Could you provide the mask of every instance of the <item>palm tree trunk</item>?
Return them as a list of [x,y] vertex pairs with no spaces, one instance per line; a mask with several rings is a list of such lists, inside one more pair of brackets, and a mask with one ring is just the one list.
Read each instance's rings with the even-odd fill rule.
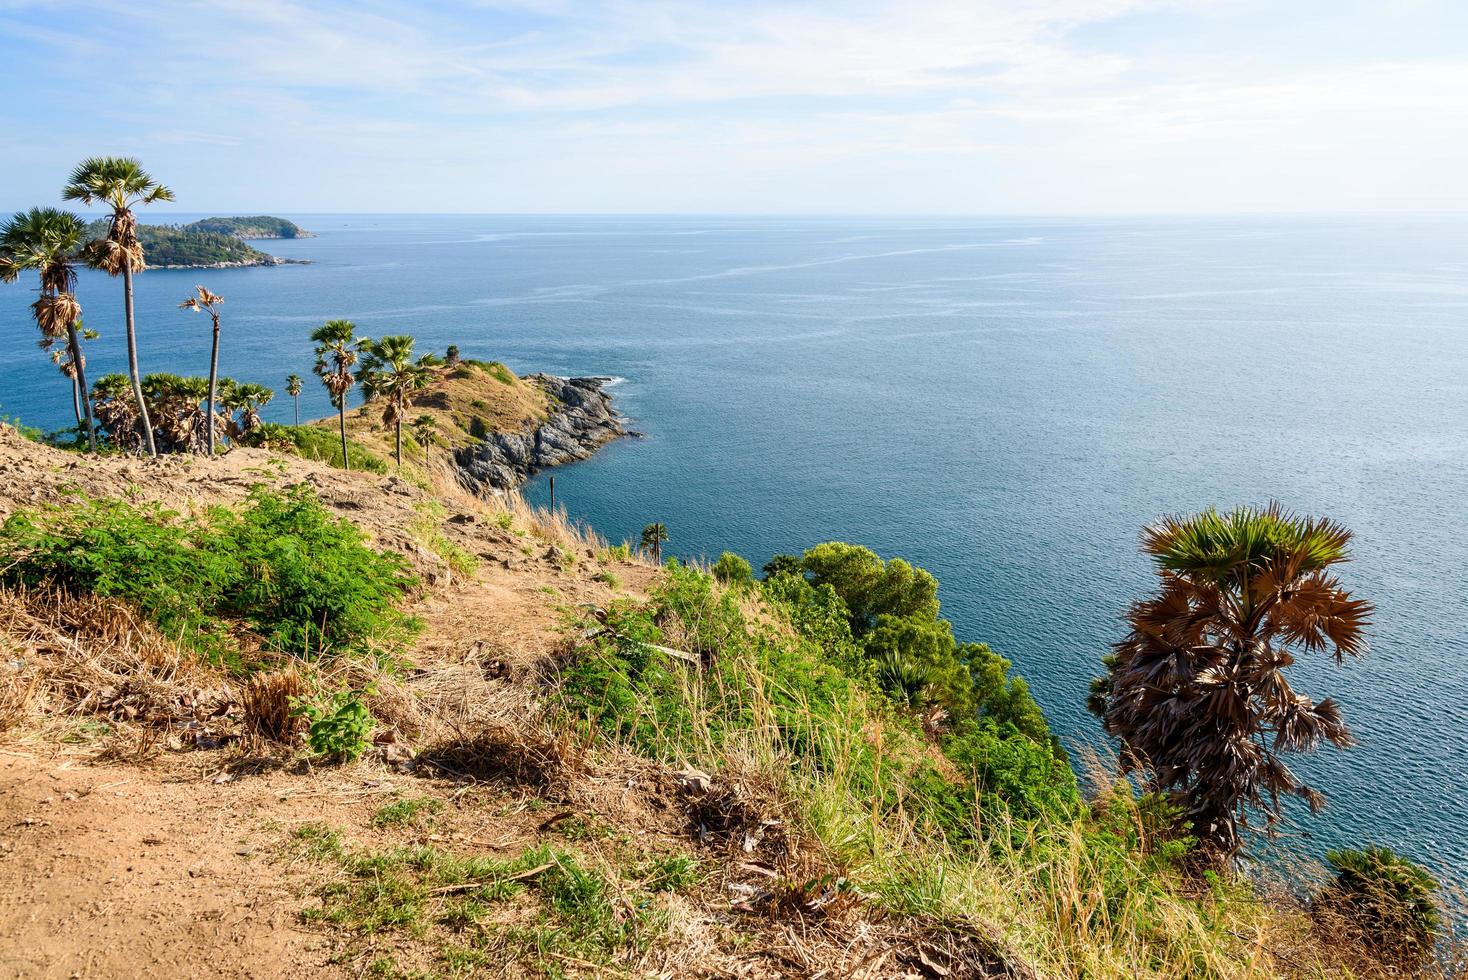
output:
[[350,469],[347,447],[347,438],[345,424],[345,397],[343,396],[339,402],[339,424],[342,454],[343,458],[343,468],[349,471]]
[[142,389],[138,363],[135,324],[132,273],[130,262],[124,262],[123,267],[123,280],[124,284],[126,339],[131,383],[148,454],[155,459],[158,455],[152,426]]
[[74,381],[76,390],[80,395],[79,400],[83,411],[89,451],[95,453],[96,449],[95,427],[86,379],[80,339],[73,323],[68,328],[68,341],[71,347],[72,360],[75,371]]
[[299,394],[293,397],[295,416],[295,425],[299,428],[300,423]]
[[402,464],[402,422],[398,421],[395,427],[395,436],[396,444],[395,449],[396,463],[400,471]]
[[214,314],[213,319],[212,344],[209,377],[207,428],[207,453],[212,458],[215,453],[215,412],[218,357],[220,333],[218,315]]
[[73,375],[70,380],[72,381],[73,404],[75,420],[78,427],[82,426],[83,422],[83,412],[82,408],[80,390],[78,379]]

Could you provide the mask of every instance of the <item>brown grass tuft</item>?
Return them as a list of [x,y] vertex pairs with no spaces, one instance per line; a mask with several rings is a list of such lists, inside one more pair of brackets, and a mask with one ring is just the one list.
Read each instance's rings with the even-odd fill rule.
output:
[[241,698],[244,728],[247,732],[260,738],[286,745],[293,743],[302,726],[303,719],[294,713],[293,699],[306,695],[308,686],[300,671],[293,665],[284,669],[255,675],[247,682]]
[[0,697],[13,713],[18,705],[31,705],[45,713],[61,715],[96,714],[119,720],[158,724],[188,720],[228,700],[228,693],[209,696],[196,689],[202,673],[196,662],[120,601],[92,596],[74,596],[61,591],[0,588],[0,637],[20,653],[21,669],[5,679]]

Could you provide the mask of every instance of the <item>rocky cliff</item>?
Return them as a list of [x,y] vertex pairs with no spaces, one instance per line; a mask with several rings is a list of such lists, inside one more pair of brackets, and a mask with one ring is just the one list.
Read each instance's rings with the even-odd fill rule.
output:
[[628,433],[612,406],[612,399],[604,389],[610,379],[601,377],[563,378],[540,374],[525,378],[543,388],[550,400],[549,417],[527,425],[519,431],[495,432],[476,445],[454,452],[460,482],[475,493],[517,488],[537,471],[590,457],[600,446]]

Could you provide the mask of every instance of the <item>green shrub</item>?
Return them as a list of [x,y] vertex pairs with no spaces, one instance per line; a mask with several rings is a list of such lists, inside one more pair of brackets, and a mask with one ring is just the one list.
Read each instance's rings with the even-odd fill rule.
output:
[[788,575],[803,576],[805,572],[804,566],[800,557],[787,554],[776,554],[761,568],[765,580],[769,580],[781,575]]
[[364,691],[337,691],[323,703],[318,704],[307,701],[298,701],[297,710],[309,723],[307,743],[314,753],[334,759],[349,762],[356,760],[368,749],[375,722],[362,697]]
[[1370,846],[1362,850],[1349,849],[1328,851],[1326,858],[1337,877],[1316,899],[1316,908],[1327,908],[1343,916],[1354,926],[1363,942],[1383,959],[1404,964],[1419,964],[1429,958],[1443,923],[1438,900],[1439,884],[1423,867],[1385,847]]
[[712,567],[711,571],[715,578],[726,585],[740,586],[753,582],[752,568],[749,562],[737,554],[725,550]]
[[[288,431],[296,453],[304,458],[325,463],[339,468],[343,466],[339,432],[319,426],[292,426]],[[386,461],[354,440],[348,439],[348,453],[351,470],[385,474],[390,470]]]
[[401,556],[368,549],[362,531],[324,508],[307,487],[302,486],[282,494],[258,487],[251,491],[249,505],[240,511],[217,508],[210,512],[213,525],[212,547],[222,549],[240,574],[223,599],[224,610],[245,619],[276,649],[304,655],[318,655],[346,650],[364,650],[369,642],[391,649],[405,641],[415,626],[392,606],[414,583]]
[[[1048,742],[1035,742],[1010,725],[972,719],[943,746],[966,776],[960,784],[939,773],[917,749],[924,739],[916,720],[908,713],[880,720],[893,732],[888,747],[867,740],[864,721],[875,710],[870,697],[877,693],[871,661],[851,637],[848,613],[830,586],[815,587],[805,580],[784,574],[762,585],[762,593],[788,615],[797,635],[744,614],[734,593],[714,589],[712,576],[672,562],[665,583],[646,606],[622,600],[607,609],[610,629],[593,649],[565,669],[561,691],[563,706],[594,728],[644,754],[674,762],[718,756],[730,744],[742,746],[757,732],[794,770],[819,780],[839,771],[847,791],[884,811],[902,809],[958,842],[974,838],[980,810],[1026,820],[1049,814],[1074,814],[1078,798],[1074,776],[1066,763],[1052,754]],[[653,648],[671,643],[661,627],[677,624],[680,645],[709,666],[702,671]],[[909,756],[896,755],[890,746],[905,746]]]
[[[257,426],[243,437],[242,442],[246,446],[270,449],[274,451],[293,453],[297,451],[297,437],[293,427],[271,422],[266,422]],[[340,453],[338,444],[337,456],[339,460]]]
[[304,486],[282,493],[256,486],[240,509],[214,507],[202,518],[187,518],[154,504],[80,498],[73,502],[19,511],[0,524],[0,582],[12,585],[54,586],[76,593],[118,597],[132,603],[166,634],[204,653],[231,658],[230,626],[241,623],[258,633],[270,648],[303,656],[363,651],[371,644],[390,648],[404,641],[417,625],[393,606],[414,583],[402,557],[368,549],[358,528],[332,515]]

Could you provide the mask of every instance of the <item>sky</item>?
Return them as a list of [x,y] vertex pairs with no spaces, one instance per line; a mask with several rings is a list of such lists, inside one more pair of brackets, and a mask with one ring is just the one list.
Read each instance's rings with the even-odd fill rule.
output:
[[0,0],[0,52],[7,92],[0,104],[0,209],[54,202],[70,166],[89,154],[133,155],[178,195],[177,210],[191,212],[410,212],[938,214],[1168,214],[1468,209],[1468,0],[607,0],[404,0],[344,3],[328,0]]

